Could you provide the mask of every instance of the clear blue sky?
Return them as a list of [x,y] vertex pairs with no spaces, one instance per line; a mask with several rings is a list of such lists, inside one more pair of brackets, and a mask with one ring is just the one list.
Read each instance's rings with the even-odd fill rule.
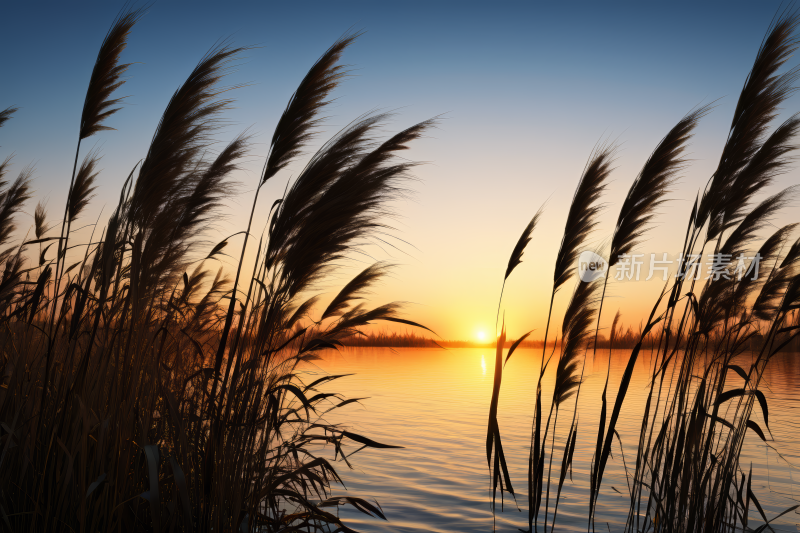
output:
[[[297,83],[316,58],[348,28],[367,31],[344,57],[356,74],[337,91],[338,100],[329,110],[331,130],[374,108],[397,110],[396,129],[445,112],[446,118],[432,136],[419,143],[410,157],[431,162],[418,170],[415,200],[398,205],[400,237],[413,243],[403,253],[375,250],[375,258],[395,260],[401,266],[374,296],[377,304],[387,300],[410,301],[409,316],[429,324],[446,338],[471,338],[479,328],[491,328],[504,265],[520,231],[542,203],[549,199],[545,219],[506,293],[511,334],[543,325],[542,299],[549,290],[554,256],[570,197],[588,155],[597,141],[609,135],[622,143],[605,225],[596,238],[606,237],[627,187],[659,139],[692,107],[721,98],[714,112],[701,123],[691,150],[694,159],[651,239],[652,252],[674,252],[696,192],[712,172],[724,142],[736,98],[779,2],[629,2],[512,3],[508,2],[219,2],[162,0],[155,3],[133,31],[123,60],[135,63],[120,94],[130,95],[126,106],[108,122],[119,130],[92,137],[86,148],[96,145],[104,153],[98,195],[85,218],[87,224],[111,210],[125,175],[144,154],[165,104],[198,60],[219,39],[229,37],[238,45],[255,45],[227,82],[250,84],[234,92],[238,105],[228,116],[232,125],[218,136],[223,142],[247,127],[258,134],[247,171],[239,176],[242,194],[230,202],[230,215],[213,229],[211,241],[239,230],[274,124]],[[0,158],[14,151],[16,168],[34,163],[38,195],[48,198],[52,219],[63,209],[84,95],[98,47],[122,3],[103,2],[5,2],[0,37],[0,108],[15,104],[22,109],[0,132]],[[649,304],[649,298],[636,299],[643,286],[620,288],[617,295],[628,300],[622,311],[633,321]],[[289,176],[302,168],[300,161],[268,187],[266,197],[278,195]],[[787,103],[786,114],[800,110],[797,97]]]

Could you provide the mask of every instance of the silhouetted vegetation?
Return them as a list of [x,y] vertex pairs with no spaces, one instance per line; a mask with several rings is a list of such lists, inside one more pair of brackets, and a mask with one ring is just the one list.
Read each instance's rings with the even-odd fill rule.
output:
[[[534,398],[527,485],[529,530],[554,530],[562,488],[572,464],[578,428],[577,406],[587,358],[600,347],[631,349],[616,398],[608,398],[608,376],[601,398],[602,404],[590,476],[590,495],[586,513],[588,530],[594,530],[595,512],[621,411],[639,355],[646,346],[652,350],[650,385],[634,461],[627,458],[629,508],[624,531],[690,532],[765,531],[778,516],[767,516],[752,489],[753,470],[739,461],[746,436],[767,441],[770,415],[765,394],[759,389],[766,365],[781,350],[798,346],[800,297],[800,240],[790,242],[797,224],[780,227],[759,241],[774,215],[787,206],[795,188],[785,189],[758,201],[778,176],[786,172],[796,149],[800,117],[795,114],[770,132],[782,103],[797,90],[798,68],[779,73],[797,47],[795,33],[800,17],[788,10],[775,18],[764,40],[740,96],[719,164],[695,203],[687,226],[678,274],[663,290],[643,326],[622,332],[617,312],[607,342],[596,342],[608,277],[577,282],[560,329],[560,354],[545,344]],[[689,113],[660,142],[634,181],[624,201],[611,240],[609,266],[640,243],[678,172],[687,164],[682,156],[696,124],[710,109],[706,106]],[[550,307],[558,290],[575,275],[577,254],[587,246],[587,237],[596,228],[614,149],[603,145],[592,154],[575,191],[556,264]],[[505,349],[506,330],[502,326],[496,352],[494,385],[489,412],[486,451],[492,482],[492,506],[499,491],[516,495],[505,460],[497,414],[503,372],[520,341]],[[692,274],[691,255],[714,251],[720,259],[718,275],[700,281]],[[757,253],[764,276],[736,276],[739,259]],[[530,224],[515,248],[504,279],[511,274],[532,234]],[[556,446],[556,429],[560,413],[568,413],[572,405],[566,441]],[[550,363],[557,365],[553,391],[543,391],[543,372]],[[750,509],[756,508],[763,522],[751,530]],[[553,394],[548,413],[543,412],[544,394]],[[581,432],[593,431],[584,420]],[[764,427],[757,422],[755,412],[760,412]],[[742,367],[743,353],[752,358]]]
[[416,348],[440,347],[443,345],[432,339],[413,333],[406,333],[402,334],[395,332],[371,332],[361,335],[356,335],[342,339],[342,345],[352,347],[383,347]]
[[[415,163],[395,156],[434,124],[426,120],[382,142],[377,134],[390,115],[367,112],[324,143],[274,204],[260,242],[252,236],[251,226],[262,186],[296,160],[315,136],[331,92],[347,74],[339,59],[358,34],[347,34],[332,45],[311,68],[290,99],[276,127],[254,197],[234,278],[215,263],[230,243],[227,238],[209,250],[201,249],[207,227],[231,191],[231,177],[251,148],[248,134],[238,135],[220,150],[214,149],[222,115],[232,103],[220,81],[244,50],[223,42],[206,53],[168,103],[144,157],[124,180],[117,205],[104,228],[98,226],[88,240],[77,242],[74,225],[96,190],[98,152],[90,151],[79,164],[82,141],[108,129],[106,119],[121,107],[117,93],[128,65],[119,63],[128,38],[142,11],[122,12],[103,41],[90,79],[77,136],[78,146],[62,221],[50,222],[42,203],[35,210],[33,235],[13,243],[23,233],[19,215],[32,195],[30,167],[9,184],[1,179],[11,170],[10,157],[0,163],[0,428],[0,529],[7,531],[228,531],[350,531],[338,518],[337,507],[346,504],[383,519],[381,507],[359,498],[333,494],[341,470],[359,449],[391,447],[324,421],[322,414],[352,401],[321,389],[340,375],[309,381],[300,367],[377,320],[415,324],[397,317],[399,303],[370,308],[362,302],[363,293],[386,269],[381,263],[368,268],[347,285],[317,320],[309,292],[374,235],[388,231],[383,221]],[[0,112],[4,132],[16,107]]]

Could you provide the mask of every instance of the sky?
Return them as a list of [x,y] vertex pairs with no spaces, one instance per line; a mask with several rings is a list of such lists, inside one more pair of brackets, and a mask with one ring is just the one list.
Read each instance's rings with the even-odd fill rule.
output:
[[[134,63],[119,94],[128,96],[124,108],[107,122],[116,129],[90,138],[82,153],[96,147],[103,154],[97,194],[83,218],[83,225],[102,223],[114,207],[124,178],[145,153],[166,103],[204,53],[222,39],[252,47],[226,79],[236,103],[217,138],[224,143],[246,129],[255,136],[244,170],[235,176],[240,188],[207,233],[212,244],[243,228],[274,125],[299,80],[328,46],[349,29],[365,31],[344,56],[353,73],[336,92],[319,142],[366,111],[395,111],[386,135],[433,116],[442,116],[439,126],[413,147],[408,156],[425,164],[416,168],[410,199],[396,203],[394,246],[372,246],[366,256],[398,265],[369,298],[375,305],[391,301],[407,301],[405,317],[425,324],[444,339],[476,340],[479,332],[493,335],[499,296],[508,257],[525,225],[543,204],[545,212],[521,263],[506,283],[502,308],[511,338],[534,328],[533,338],[541,338],[545,326],[555,258],[573,191],[592,149],[601,141],[615,141],[619,148],[601,225],[592,237],[590,248],[607,243],[627,188],[660,139],[687,113],[698,106],[714,102],[714,110],[700,123],[690,148],[691,165],[686,168],[639,252],[677,254],[693,201],[717,165],[739,92],[779,2],[574,2],[557,4],[548,2],[222,2],[159,0],[134,28],[122,60]],[[16,171],[33,164],[37,199],[45,199],[52,219],[58,218],[68,187],[84,95],[99,44],[123,3],[103,2],[10,2],[3,7],[6,24],[0,35],[0,109],[14,104],[21,109],[0,131],[0,158],[13,152]],[[620,309],[625,323],[637,325],[653,304],[663,284],[656,279],[610,283],[603,325]],[[254,228],[263,228],[269,206],[304,165],[301,159],[271,181],[262,192]],[[344,266],[320,291],[331,297],[356,272],[369,264],[363,257]],[[555,303],[556,317],[566,306],[573,282],[562,288]],[[783,119],[800,109],[796,96],[785,104]],[[779,186],[798,182],[797,170],[779,179]],[[791,209],[775,224],[793,221]]]

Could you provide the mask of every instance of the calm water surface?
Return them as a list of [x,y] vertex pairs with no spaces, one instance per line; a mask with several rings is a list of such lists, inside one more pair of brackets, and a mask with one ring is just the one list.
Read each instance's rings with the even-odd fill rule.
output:
[[[405,447],[397,450],[364,450],[353,457],[353,471],[340,462],[337,467],[352,495],[378,500],[389,521],[383,522],[350,510],[341,511],[349,526],[364,532],[491,532],[493,519],[490,507],[489,476],[485,453],[486,426],[494,368],[494,354],[492,349],[349,349],[316,363],[311,372],[318,375],[355,373],[326,387],[347,397],[370,398],[326,415],[328,422],[337,422],[378,441]],[[780,354],[771,363],[761,388],[769,399],[772,445],[783,457],[753,436],[748,437],[741,464],[753,464],[753,489],[769,518],[800,502],[800,470],[787,464],[800,465],[800,423],[797,410],[800,405],[800,354]],[[518,349],[506,367],[500,399],[499,424],[517,500],[506,498],[503,511],[496,514],[497,531],[516,532],[527,527],[526,471],[536,376],[540,365],[540,350]],[[608,355],[589,363],[579,403],[578,439],[574,457],[573,480],[565,482],[558,513],[557,531],[586,531],[589,470],[596,434]],[[627,512],[627,483],[621,454],[616,441],[604,478],[597,516],[598,530],[620,531]],[[638,364],[618,424],[629,469],[634,459],[649,373],[649,357],[642,357]],[[611,356],[610,405],[630,352],[616,350]],[[800,508],[773,523],[776,531],[800,531]],[[559,439],[562,443],[571,420],[571,409],[565,409],[559,421],[555,463],[560,463]],[[552,394],[553,373],[546,374],[543,397]],[[752,523],[762,523],[753,510]],[[755,418],[764,429],[759,413]]]

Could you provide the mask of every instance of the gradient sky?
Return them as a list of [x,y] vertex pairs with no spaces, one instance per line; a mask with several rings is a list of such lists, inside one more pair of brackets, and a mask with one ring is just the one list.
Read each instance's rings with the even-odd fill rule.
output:
[[[641,253],[677,253],[695,195],[713,171],[723,145],[738,94],[779,2],[652,3],[572,2],[566,4],[483,2],[311,2],[297,3],[176,1],[162,0],[154,4],[132,32],[123,60],[135,63],[120,94],[130,95],[126,106],[108,122],[119,131],[104,132],[83,145],[103,152],[98,194],[83,219],[86,225],[105,218],[114,207],[123,178],[145,153],[165,104],[202,55],[218,40],[229,37],[238,45],[255,45],[226,83],[248,85],[232,93],[238,101],[218,139],[225,142],[247,127],[257,135],[246,170],[238,175],[241,194],[230,200],[228,212],[209,232],[213,242],[242,229],[272,130],[293,89],[317,57],[348,28],[367,31],[344,56],[354,75],[334,94],[338,98],[329,110],[329,134],[367,110],[384,109],[398,112],[387,134],[435,115],[445,114],[440,126],[408,155],[428,164],[417,169],[413,198],[396,206],[401,217],[396,222],[399,250],[374,247],[371,256],[399,265],[371,297],[375,304],[396,300],[409,302],[406,317],[425,323],[446,339],[474,339],[478,330],[492,331],[503,272],[519,234],[539,207],[547,201],[544,216],[522,261],[506,286],[504,305],[511,338],[535,327],[537,339],[544,330],[554,260],[572,193],[590,152],[598,141],[611,138],[621,144],[602,226],[594,235],[595,244],[607,239],[628,186],[662,136],[693,107],[717,100],[715,110],[700,123],[691,147],[692,160]],[[47,199],[52,220],[63,211],[84,95],[98,47],[122,3],[106,2],[10,2],[4,5],[4,30],[0,32],[1,108],[17,104],[21,109],[0,132],[0,158],[13,151],[16,169],[34,163],[37,194]],[[626,323],[638,323],[658,294],[661,284],[640,282],[612,283],[604,323],[620,308]],[[300,160],[266,186],[256,228],[262,228],[269,204],[303,165]],[[331,296],[360,265],[355,262],[325,289]],[[800,109],[796,96],[785,105],[784,118]],[[563,288],[556,307],[563,310],[572,285]],[[795,170],[780,183],[797,182]]]

